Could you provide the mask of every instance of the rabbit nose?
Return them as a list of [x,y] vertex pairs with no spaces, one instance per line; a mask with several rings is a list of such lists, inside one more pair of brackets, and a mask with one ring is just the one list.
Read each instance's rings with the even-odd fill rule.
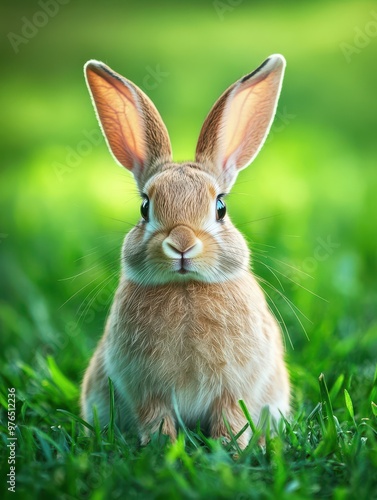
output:
[[203,244],[196,236],[194,232],[189,228],[185,226],[177,226],[172,230],[167,238],[163,241],[162,246],[165,255],[173,259],[182,258],[194,258],[202,252]]

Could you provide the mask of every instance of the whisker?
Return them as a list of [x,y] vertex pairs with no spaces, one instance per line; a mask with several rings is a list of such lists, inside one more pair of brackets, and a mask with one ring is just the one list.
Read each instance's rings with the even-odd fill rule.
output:
[[[99,262],[98,262],[90,268],[86,269],[83,271],[73,276],[59,279],[59,281],[65,281],[69,280],[74,281],[77,277],[85,274],[96,268],[100,267],[103,263],[105,258],[106,258],[112,254],[117,254],[117,256],[116,260],[112,260],[106,263],[105,261],[105,265],[104,268],[106,271],[107,265],[117,263],[118,261],[118,252],[115,248],[111,248],[106,252],[99,256],[100,260]],[[97,252],[93,251],[80,258],[80,259],[84,259],[96,253]]]
[[61,309],[69,302],[78,294],[93,283],[94,281],[95,283],[96,279],[95,277],[94,279],[90,281],[91,282],[85,284],[83,287],[78,290],[67,299],[58,309],[59,310]]
[[305,328],[303,324],[298,315],[294,309],[296,309],[309,323],[313,324],[313,323],[298,307],[279,290],[267,281],[259,276],[255,277],[282,297],[281,298],[285,301],[292,311],[304,332],[304,333],[308,341],[310,339],[309,338]]
[[278,213],[280,214],[276,214],[259,218],[258,219],[254,219],[250,221],[241,223],[237,223],[237,227],[242,227],[253,223],[262,221],[267,220],[273,218],[280,217],[286,214]]
[[294,350],[294,347],[293,342],[289,333],[289,331],[284,319],[279,309],[274,301],[270,295],[265,289],[264,292],[265,293],[267,297],[273,305],[281,321],[279,321],[271,307],[269,306],[270,313],[271,312],[278,324],[282,325],[283,330],[286,335],[288,339],[292,349]]
[[[78,323],[84,318],[92,305],[95,301],[98,296],[107,285],[107,284],[111,282],[115,275],[115,273],[112,273],[109,277],[105,279],[100,283],[92,290],[89,293],[82,303],[80,305],[77,311],[78,314],[80,313],[78,320]],[[84,307],[83,306],[84,303],[89,297],[92,293],[93,295],[89,302]],[[83,310],[80,312],[80,310],[83,307]]]
[[[293,283],[297,286],[303,289],[312,295],[322,300],[327,303],[328,303],[328,300],[325,299],[309,289],[305,287],[291,278],[280,271],[276,270],[275,269],[276,272],[288,280]],[[258,261],[262,264],[264,264],[260,261]]]
[[284,290],[284,288],[281,282],[281,281],[278,277],[273,269],[265,263],[259,260],[254,259],[258,262],[263,265],[271,272],[278,282],[282,290]]
[[87,273],[99,267],[100,263],[98,263],[93,266],[75,275],[69,277],[63,278],[61,278],[57,281],[65,281],[69,280],[73,281],[77,279],[78,277],[82,276]]
[[314,277],[300,269],[285,262],[276,258],[269,256],[268,257],[268,258],[286,266],[298,272],[299,272],[312,279],[314,279]]

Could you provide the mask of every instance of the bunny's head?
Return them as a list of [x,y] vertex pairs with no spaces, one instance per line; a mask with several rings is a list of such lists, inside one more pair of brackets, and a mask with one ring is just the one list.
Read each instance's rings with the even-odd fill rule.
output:
[[123,248],[123,268],[126,278],[142,285],[156,285],[174,282],[198,281],[216,283],[228,281],[249,270],[249,251],[241,234],[235,229],[226,213],[224,198],[231,188],[239,171],[249,165],[260,149],[268,133],[275,113],[285,66],[284,57],[273,54],[254,71],[241,79],[228,88],[213,106],[204,123],[198,140],[195,161],[179,164],[173,162],[169,136],[160,115],[151,101],[138,87],[100,62],[92,60],[85,65],[85,74],[99,121],[110,150],[118,162],[134,174],[141,197],[141,221],[127,234]]

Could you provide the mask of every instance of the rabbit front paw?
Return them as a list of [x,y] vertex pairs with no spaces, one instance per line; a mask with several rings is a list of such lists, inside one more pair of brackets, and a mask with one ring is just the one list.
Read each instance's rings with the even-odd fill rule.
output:
[[157,404],[153,405],[147,404],[139,409],[138,415],[139,419],[139,436],[141,445],[144,446],[149,443],[152,434],[160,432],[164,435],[168,436],[171,442],[175,441],[177,437],[177,432],[174,419],[172,415],[163,404]]

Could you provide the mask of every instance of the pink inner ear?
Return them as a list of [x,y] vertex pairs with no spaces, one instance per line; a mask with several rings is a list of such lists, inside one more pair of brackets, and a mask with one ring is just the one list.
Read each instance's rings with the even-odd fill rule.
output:
[[87,70],[87,77],[101,124],[111,150],[118,161],[124,166],[134,172],[142,170],[146,157],[146,151],[144,141],[144,132],[140,117],[140,112],[138,109],[131,89],[114,77],[103,71],[98,68],[93,72],[90,67]]
[[255,86],[253,85],[237,92],[234,97],[230,97],[230,101],[227,105],[227,110],[224,115],[223,120],[224,125],[221,140],[226,147],[223,159],[223,166],[225,166],[230,159],[234,163],[237,169],[243,168],[251,162],[261,147],[268,132],[270,123],[272,120],[276,103],[276,90],[273,75],[270,75]]

